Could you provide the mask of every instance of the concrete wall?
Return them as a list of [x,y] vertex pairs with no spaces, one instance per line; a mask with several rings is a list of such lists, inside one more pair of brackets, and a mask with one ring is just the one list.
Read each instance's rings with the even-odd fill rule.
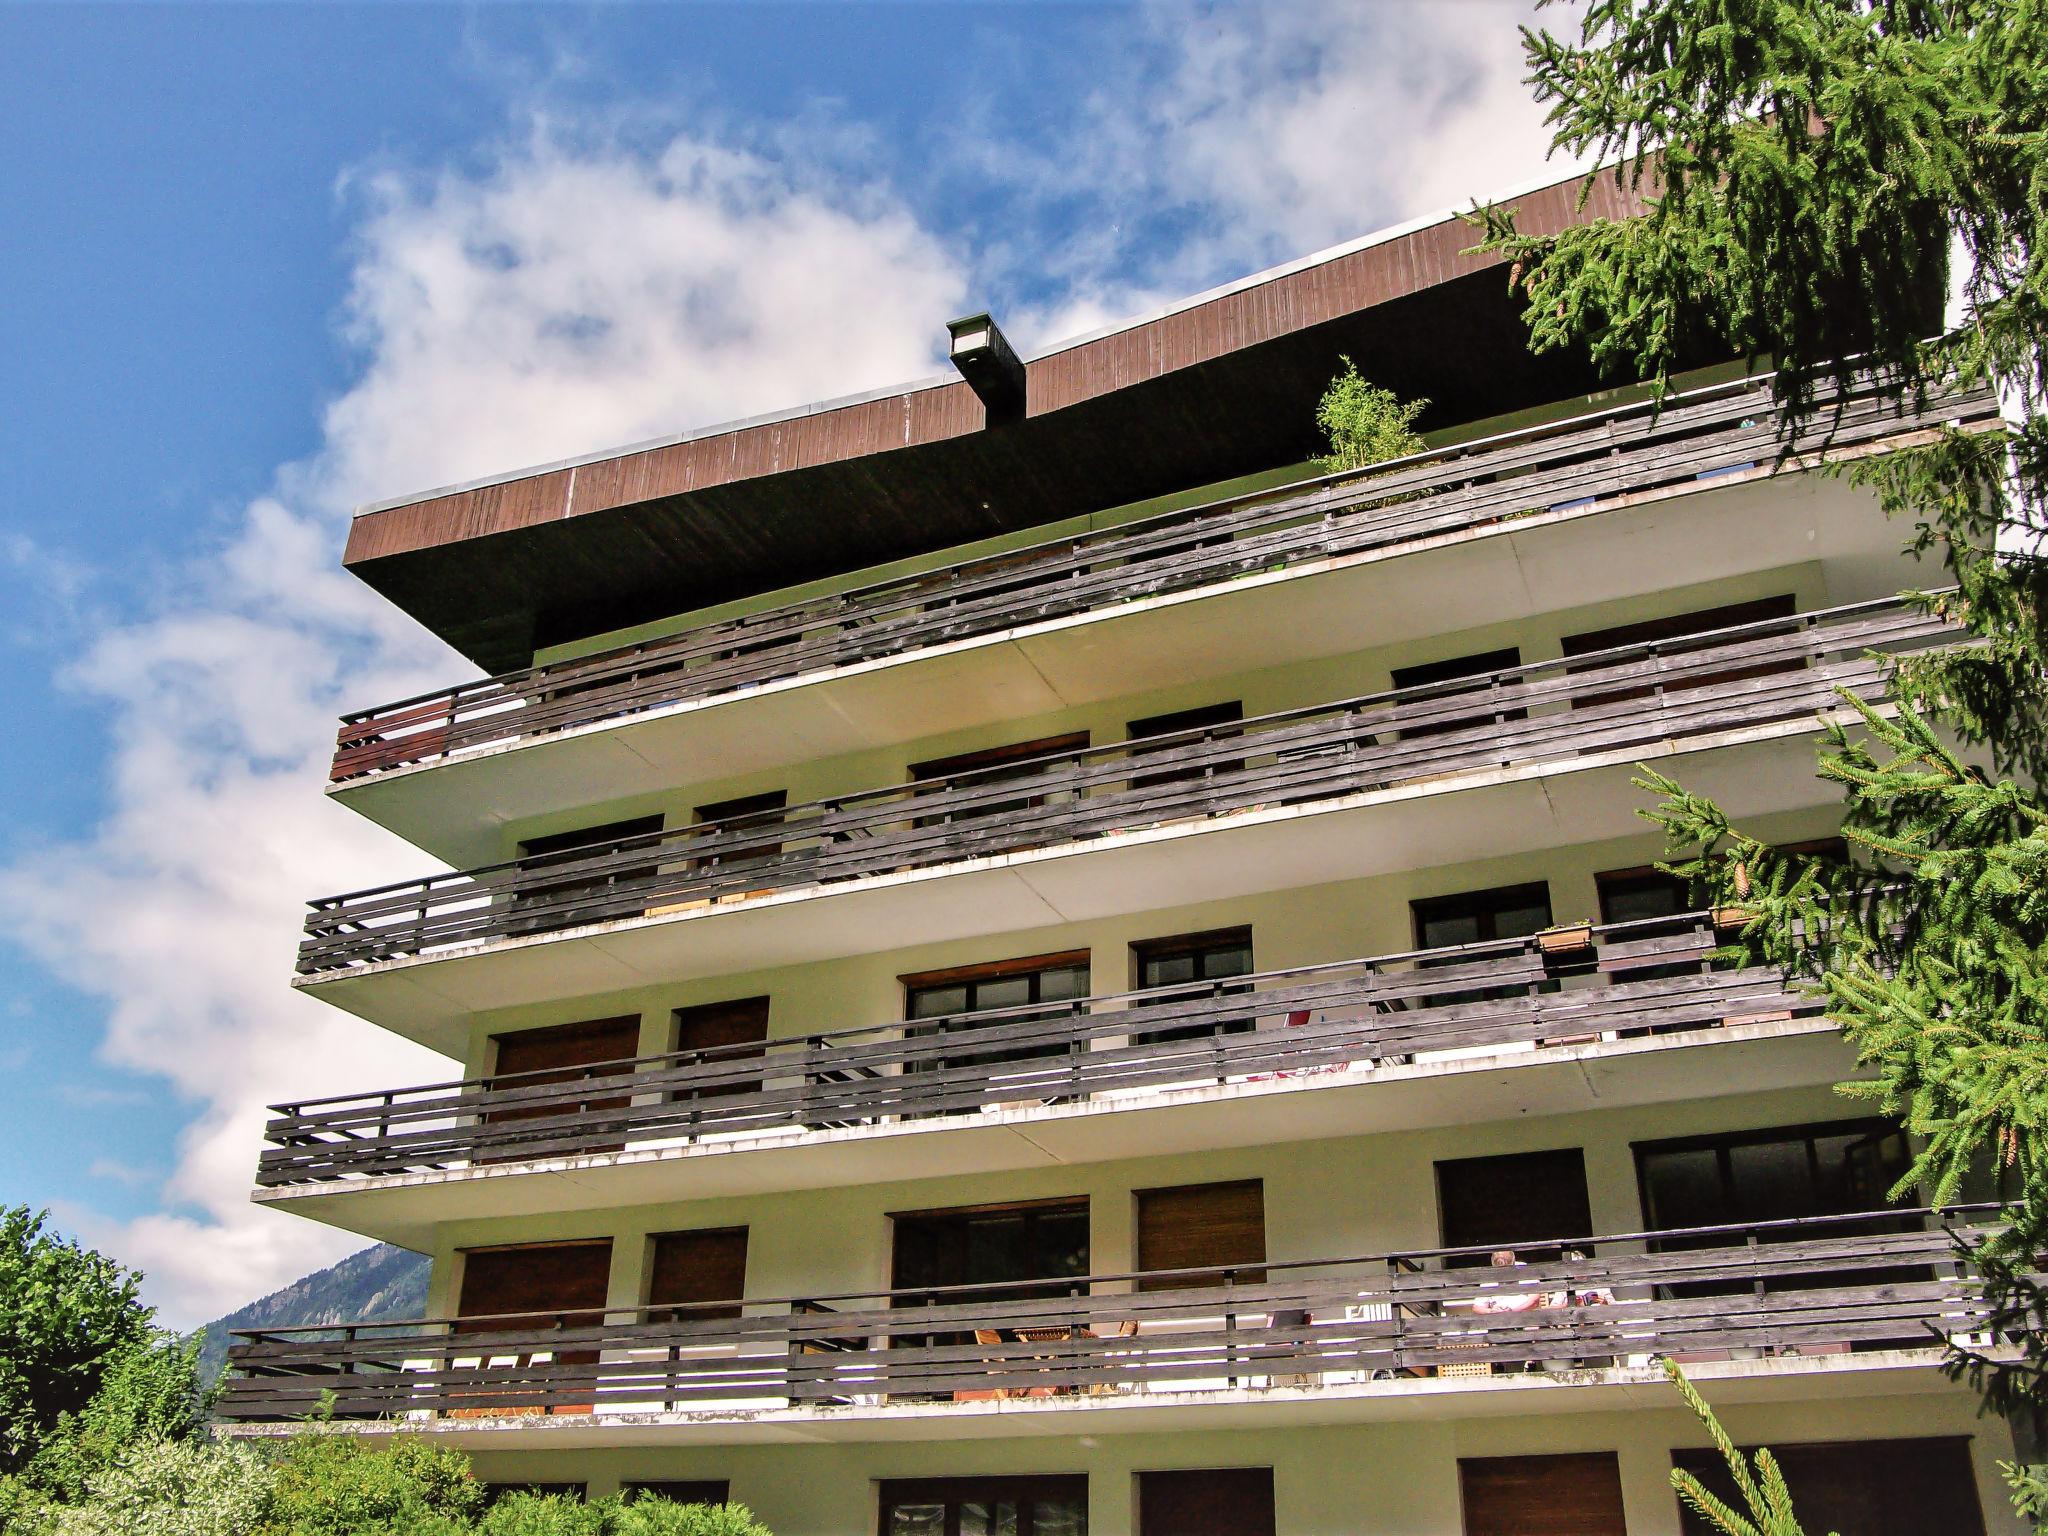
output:
[[643,1304],[649,1237],[662,1232],[744,1225],[749,1228],[746,1294],[763,1299],[886,1289],[890,1275],[891,1213],[1033,1199],[1088,1197],[1091,1214],[1091,1270],[1107,1275],[1136,1269],[1134,1190],[1254,1177],[1263,1181],[1268,1258],[1275,1261],[1331,1259],[1438,1246],[1440,1238],[1434,1166],[1439,1160],[1566,1147],[1583,1148],[1594,1233],[1625,1233],[1645,1228],[1631,1144],[1687,1135],[1855,1118],[1860,1111],[1823,1085],[1760,1093],[1544,1118],[1521,1118],[1334,1140],[1289,1142],[1078,1165],[922,1178],[841,1188],[691,1201],[687,1166],[675,1170],[676,1201],[631,1207],[445,1223],[439,1230],[429,1312],[450,1313],[459,1291],[460,1249],[512,1242],[608,1237],[614,1241],[609,1305]]
[[[1123,913],[1101,921],[1055,925],[982,938],[941,943],[907,943],[856,956],[769,970],[699,975],[642,988],[473,1014],[463,1067],[471,1074],[486,1074],[495,1067],[492,1037],[512,1030],[639,1013],[642,1054],[673,1049],[673,1009],[764,994],[770,998],[770,1038],[892,1023],[904,1017],[903,975],[962,965],[1087,948],[1092,956],[1092,992],[1107,995],[1136,986],[1131,944],[1139,940],[1248,924],[1253,929],[1254,965],[1264,970],[1406,951],[1415,945],[1410,903],[1427,897],[1541,880],[1548,882],[1554,921],[1599,920],[1597,872],[1645,866],[1663,856],[1661,836],[1646,824],[1636,836],[1549,850],[1509,852],[1481,861],[1420,868],[1371,879],[1303,887],[1205,904]],[[1839,824],[1834,808],[1821,805],[1809,811],[1757,817],[1744,825],[1778,842],[1831,836]]]
[[[1562,635],[1790,592],[1801,611],[1892,592],[1903,577],[1894,569],[1883,573],[1889,584],[1875,591],[1845,590],[1841,579],[1830,583],[1818,562],[1810,562],[1705,583],[1685,584],[1618,601],[1573,607],[1564,592],[1530,594],[1539,616],[1489,624],[1449,634],[1428,634],[1366,652],[1221,677],[1112,699],[1105,703],[1030,717],[1001,717],[973,729],[920,739],[897,747],[803,762],[775,771],[677,785],[666,792],[566,810],[504,826],[499,857],[515,857],[519,840],[661,812],[671,827],[689,825],[694,806],[780,789],[792,805],[906,781],[909,764],[1022,741],[1086,730],[1095,746],[1124,740],[1127,721],[1230,699],[1241,700],[1247,716],[1313,706],[1390,688],[1394,668],[1515,646],[1525,664],[1559,657]],[[1112,647],[1102,656],[1101,666],[1114,670],[1117,660]]]
[[[1679,1536],[1677,1499],[1668,1482],[1671,1449],[1707,1445],[1705,1433],[1670,1393],[1672,1405],[1637,1410],[1336,1426],[903,1444],[692,1447],[481,1453],[474,1458],[478,1476],[501,1481],[588,1481],[593,1495],[614,1491],[621,1480],[727,1478],[734,1499],[749,1504],[777,1536],[867,1536],[876,1530],[877,1480],[905,1477],[1085,1473],[1090,1477],[1089,1536],[1131,1536],[1136,1530],[1135,1474],[1142,1470],[1259,1465],[1274,1468],[1278,1536],[1454,1536],[1462,1529],[1457,1464],[1460,1458],[1610,1450],[1617,1453],[1630,1536]],[[1728,1406],[1719,1415],[1740,1444],[1969,1435],[1986,1529],[2001,1536],[2019,1533],[1994,1463],[2013,1452],[2002,1423],[1977,1418],[1966,1390],[1945,1389],[1890,1397],[1832,1396]]]

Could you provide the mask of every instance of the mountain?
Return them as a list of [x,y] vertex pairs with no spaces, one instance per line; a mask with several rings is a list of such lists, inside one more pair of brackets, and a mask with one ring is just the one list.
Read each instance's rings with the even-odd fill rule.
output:
[[425,1310],[429,1262],[426,1256],[381,1243],[311,1274],[202,1328],[201,1368],[204,1380],[213,1381],[223,1368],[232,1329],[338,1324],[420,1316]]

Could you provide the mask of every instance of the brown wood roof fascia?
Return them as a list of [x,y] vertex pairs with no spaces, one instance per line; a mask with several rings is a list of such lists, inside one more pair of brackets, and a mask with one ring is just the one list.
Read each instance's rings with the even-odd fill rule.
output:
[[[962,436],[984,427],[984,408],[964,382],[908,388],[903,392],[619,454],[362,513],[353,521],[343,563],[353,565],[449,543]],[[1036,418],[1498,265],[1498,259],[1469,253],[1477,231],[1454,217],[1057,350],[1027,363],[1027,417]],[[1636,201],[1609,176],[1596,183],[1582,214],[1577,210],[1582,181],[1576,177],[1515,199],[1525,230],[1542,234],[1587,217],[1619,216]]]

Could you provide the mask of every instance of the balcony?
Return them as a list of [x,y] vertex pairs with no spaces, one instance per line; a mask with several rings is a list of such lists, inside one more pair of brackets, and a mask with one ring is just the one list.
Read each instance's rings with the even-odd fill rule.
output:
[[1780,454],[1840,456],[1923,426],[1995,409],[1976,397],[1940,401],[1919,415],[1902,415],[1876,401],[1867,387],[1823,391],[1822,403],[1840,408],[1785,442],[1768,383],[1748,379],[1684,394],[1660,411],[1637,404],[1414,456],[1393,465],[1215,503],[686,630],[657,640],[421,695],[343,717],[331,772],[333,782],[623,719],[682,703],[893,657],[1039,622],[1542,513],[1689,489],[1706,478],[1755,473]]
[[[1850,689],[1881,700],[1890,659],[1952,640],[1954,632],[1926,615],[1891,601],[1853,605],[1357,698],[1226,725],[1067,752],[792,807],[601,843],[311,902],[296,967],[306,983],[328,987],[427,961],[479,962],[540,946],[548,961],[469,994],[388,984],[329,994],[372,1016],[484,1007],[535,997],[534,984],[586,995],[661,973],[664,937],[712,916],[726,923],[723,970],[762,962],[741,944],[731,920],[751,911],[783,931],[770,963],[792,963],[791,932],[766,910],[801,900],[812,916],[805,942],[881,948],[887,931],[937,939],[965,921],[999,932],[1042,924],[1104,899],[1129,910],[1359,875],[1426,834],[1442,861],[1482,831],[1496,852],[1503,832],[1464,808],[1456,826],[1426,827],[1428,800],[1453,791],[1539,783],[1539,811],[1583,839],[1627,830],[1631,796],[1616,782],[1597,781],[1579,806],[1548,781],[1606,768],[1613,779],[1638,759],[1796,741]],[[1757,759],[1700,787],[1732,794],[1731,809],[1748,814],[1804,777]],[[858,936],[845,937],[815,911],[817,896],[864,890],[877,899]],[[957,886],[934,907],[924,890],[957,877],[1015,876],[1029,863],[1034,881],[1007,906],[1002,892]],[[1389,811],[1399,804],[1401,828],[1375,827],[1361,856],[1328,813]],[[1201,864],[1205,837],[1228,830],[1237,845],[1222,863]],[[1052,859],[1071,864],[1072,894],[1053,889]],[[579,962],[563,943],[603,939]]]
[[[460,1184],[449,1195],[473,1216],[499,1200],[474,1186],[568,1159],[585,1168],[642,1166],[612,1179],[626,1200],[654,1166],[699,1154],[767,1150],[788,1166],[752,1174],[748,1191],[889,1176],[887,1149],[848,1144],[915,1137],[909,1156],[927,1174],[965,1154],[984,1172],[1003,1158],[1001,1150],[940,1151],[930,1139],[990,1140],[988,1121],[1029,1128],[1031,1149],[1065,1162],[1098,1155],[1099,1117],[1175,1109],[1174,1124],[1151,1128],[1147,1151],[1192,1150],[1282,1134],[1274,1117],[1247,1114],[1262,1099],[1285,1096],[1287,1137],[1309,1138],[1372,1129],[1388,1109],[1354,1102],[1361,1087],[1471,1096],[1458,1074],[1560,1065],[1585,1089],[1583,1057],[1603,1057],[1597,1100],[1605,1105],[1657,1092],[1649,1077],[1685,1072],[1644,1058],[1717,1039],[1833,1034],[1818,1005],[1774,968],[1732,965],[1710,913],[1599,926],[1567,925],[1534,937],[1352,960],[1141,991],[776,1039],[769,1042],[275,1105],[256,1179],[262,1189],[333,1195],[398,1178]],[[1793,1069],[1782,1052],[1758,1085],[1784,1085]],[[1815,1080],[1833,1080],[1846,1066],[1830,1052]],[[1334,1119],[1301,1104],[1306,1089],[1325,1099]],[[588,1178],[576,1184],[582,1200],[603,1198]],[[1432,1102],[1427,1114],[1442,1121],[1456,1110]],[[1545,1113],[1571,1107],[1535,1098]]]
[[219,1414],[240,1424],[297,1419],[330,1400],[336,1418],[414,1428],[574,1433],[575,1426],[675,1426],[728,1437],[752,1424],[769,1433],[876,1438],[894,1421],[923,1420],[925,1434],[961,1435],[999,1419],[1008,1433],[1159,1427],[1200,1404],[1255,1416],[1290,1403],[1278,1422],[1425,1412],[1537,1412],[1616,1406],[1616,1390],[1653,1381],[1658,1357],[1680,1358],[1701,1379],[1732,1378],[1748,1386],[1836,1370],[1928,1371],[1945,1339],[1981,1335],[1989,1317],[1968,1262],[1988,1206],[1790,1220],[1523,1245],[1534,1260],[1500,1268],[1480,1249],[1452,1249],[1014,1284],[744,1301],[718,1304],[237,1332]]

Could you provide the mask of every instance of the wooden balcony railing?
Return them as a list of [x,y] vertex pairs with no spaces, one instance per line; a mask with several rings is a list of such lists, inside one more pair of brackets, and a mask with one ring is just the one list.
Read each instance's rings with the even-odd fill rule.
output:
[[1751,378],[1677,396],[1659,413],[1640,403],[1414,456],[1364,473],[1324,477],[1279,490],[1222,501],[715,623],[589,657],[501,675],[343,717],[330,777],[339,781],[488,744],[531,738],[760,684],[874,660],[1163,593],[1188,591],[1253,574],[1363,553],[1556,509],[1632,499],[1735,473],[1766,473],[1782,452],[1810,461],[1858,454],[1886,438],[1939,423],[1995,421],[1997,405],[1988,394],[1956,394],[1904,412],[1877,399],[1867,386],[1820,391],[1828,410],[1787,438],[1766,381]]
[[485,1419],[540,1414],[742,1413],[810,1406],[868,1409],[1014,1398],[1065,1399],[1348,1387],[1414,1377],[1469,1378],[1538,1368],[1596,1382],[1601,1371],[1674,1355],[1697,1361],[1900,1348],[1930,1351],[1987,1326],[1987,1312],[1968,1264],[1987,1206],[1629,1234],[1522,1246],[1531,1262],[1494,1268],[1481,1250],[1459,1249],[999,1285],[762,1300],[713,1304],[237,1332],[219,1413],[230,1420],[288,1420],[330,1404],[340,1418]]
[[879,1126],[1214,1083],[1300,1077],[1539,1045],[1633,1038],[1818,1014],[1820,1008],[1774,968],[1730,966],[1706,912],[1596,927],[1564,927],[1545,935],[1323,964],[1133,992],[611,1062],[272,1106],[257,1183],[272,1188],[604,1152],[681,1147],[707,1136]]
[[1887,600],[1777,619],[1341,701],[1235,723],[1074,751],[638,836],[312,901],[296,968],[308,975],[468,944],[675,912],[763,892],[814,887],[1090,839],[1191,818],[1211,818],[1512,766],[1540,765],[1802,719],[1839,705],[1838,689],[1882,695],[1890,658],[1951,640],[1955,632],[1918,610]]

